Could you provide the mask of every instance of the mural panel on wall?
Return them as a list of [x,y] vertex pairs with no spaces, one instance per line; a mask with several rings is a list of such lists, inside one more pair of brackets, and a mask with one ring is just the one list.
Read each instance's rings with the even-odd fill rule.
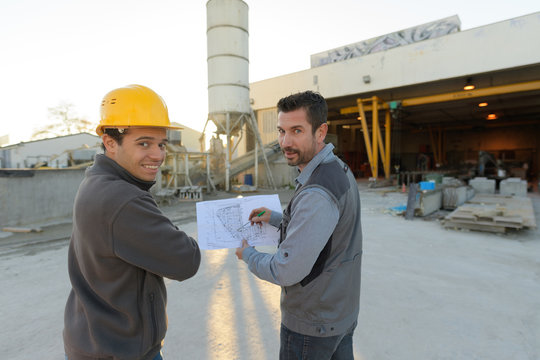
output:
[[316,54],[311,55],[311,68],[366,55],[390,49],[396,47],[439,37],[460,31],[461,23],[458,16],[453,16],[410,28],[374,38]]

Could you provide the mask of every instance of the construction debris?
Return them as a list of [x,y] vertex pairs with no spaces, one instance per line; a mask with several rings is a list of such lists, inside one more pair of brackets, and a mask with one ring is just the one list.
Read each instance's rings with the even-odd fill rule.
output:
[[153,195],[156,201],[160,205],[172,205],[178,201],[203,201],[203,186],[182,186],[175,189],[171,188],[163,188],[155,191]]
[[153,194],[154,198],[159,205],[163,205],[165,204],[172,205],[177,199],[175,195],[176,191],[175,189],[159,189]]
[[11,227],[5,227],[1,229],[4,232],[23,233],[34,233],[41,232],[44,231],[40,228],[31,228]]
[[383,179],[369,178],[369,182],[368,187],[371,188],[378,188],[391,186],[393,185],[393,181],[390,179]]
[[232,185],[232,191],[236,193],[257,192],[257,187],[252,185],[240,184],[242,185]]
[[504,233],[510,229],[519,230],[525,228],[536,228],[536,224],[531,200],[526,197],[522,197],[503,195],[478,194],[444,218],[443,225],[446,228],[451,228],[475,230],[491,232]]
[[201,186],[182,186],[184,187],[180,187],[178,192],[178,196],[180,200],[197,201],[203,201],[202,188]]

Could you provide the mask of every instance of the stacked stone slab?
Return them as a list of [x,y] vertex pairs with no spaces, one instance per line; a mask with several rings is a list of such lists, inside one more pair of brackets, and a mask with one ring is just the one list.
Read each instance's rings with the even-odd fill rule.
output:
[[488,179],[484,177],[477,177],[469,181],[469,185],[474,189],[476,194],[495,194],[495,190],[496,184],[495,180],[491,179]]
[[415,207],[415,216],[426,216],[431,214],[441,209],[442,203],[442,193],[441,189],[437,189],[433,190],[427,190],[419,191],[417,197],[417,201]]
[[500,182],[500,195],[509,195],[523,197],[527,197],[527,181],[523,180],[519,178],[508,178]]
[[464,186],[455,187],[451,186],[443,187],[443,202],[442,207],[445,209],[454,209],[463,204],[468,200],[467,196],[468,192],[468,187]]
[[462,181],[458,179],[451,177],[443,177],[442,182],[442,193],[443,197],[442,202],[442,209],[454,209],[463,204],[474,196],[475,192],[473,188],[467,185]]

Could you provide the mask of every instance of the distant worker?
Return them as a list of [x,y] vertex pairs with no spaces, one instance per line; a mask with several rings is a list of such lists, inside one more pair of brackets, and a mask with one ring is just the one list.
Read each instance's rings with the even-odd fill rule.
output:
[[65,309],[63,338],[66,356],[68,360],[91,359],[162,359],[161,350],[167,327],[165,277],[180,281],[195,276],[200,264],[200,252],[197,242],[175,226],[160,210],[149,192],[165,156],[168,129],[178,128],[170,125],[166,104],[158,94],[145,86],[131,85],[108,92],[101,103],[101,121],[95,132],[101,136],[105,153],[97,155],[94,163],[87,171],[76,196],[73,213],[73,228],[68,255],[69,274],[72,287]]
[[[282,287],[281,312],[280,359],[353,359],[352,338],[358,319],[361,273],[362,238],[360,215],[360,201],[357,183],[348,166],[334,155],[332,143],[325,145],[324,140],[328,130],[326,101],[320,94],[307,91],[282,98],[278,103],[278,137],[281,148],[289,165],[298,167],[299,175],[296,179],[296,190],[284,213],[262,207],[253,209],[249,217],[252,224],[266,222],[280,229],[279,245],[276,254],[261,253],[249,246],[246,240],[236,251],[237,257],[247,263],[250,271],[260,278]],[[257,216],[264,210],[264,215]]]

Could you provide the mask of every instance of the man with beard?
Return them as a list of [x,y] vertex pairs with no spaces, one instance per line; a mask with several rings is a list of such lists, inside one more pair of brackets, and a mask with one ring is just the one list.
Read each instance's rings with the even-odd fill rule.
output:
[[278,121],[279,143],[289,165],[298,167],[299,175],[296,179],[296,191],[283,214],[263,207],[253,209],[249,217],[252,225],[266,222],[280,228],[280,239],[276,254],[259,253],[244,240],[241,248],[236,249],[236,256],[247,263],[250,271],[260,278],[282,287],[281,310],[280,359],[353,359],[352,336],[357,323],[359,308],[362,238],[360,216],[360,200],[356,181],[349,168],[333,154],[333,145],[323,143],[328,130],[326,101],[320,94],[307,91],[281,98],[278,103]]

